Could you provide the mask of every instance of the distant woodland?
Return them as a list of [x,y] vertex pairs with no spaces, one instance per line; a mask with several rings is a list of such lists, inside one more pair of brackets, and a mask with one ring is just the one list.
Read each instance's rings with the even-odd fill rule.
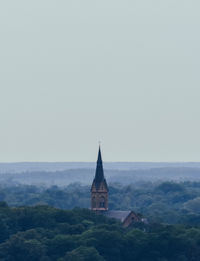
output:
[[[123,186],[119,184],[110,184],[109,189],[109,208],[113,210],[132,210],[145,216],[152,222],[164,222],[170,224],[181,224],[200,225],[200,182],[184,182],[180,183],[170,182],[155,183],[147,182],[139,182],[141,183],[132,184],[127,186]],[[55,186],[47,187],[28,185],[0,185],[0,201],[5,201],[10,206],[24,206],[47,205],[62,209],[72,209],[76,207],[83,208],[90,208],[90,186],[87,186],[77,183],[62,187]]]
[[147,223],[136,223],[127,229],[123,228],[119,222],[94,213],[89,210],[90,204],[90,188],[94,173],[93,169],[70,169],[51,172],[45,171],[32,171],[17,173],[0,173],[0,261],[125,261],[200,261],[200,168],[172,168],[164,167],[164,168],[121,170],[108,169],[105,171],[109,186],[109,209],[114,210],[132,210],[139,214],[147,219]]
[[[95,169],[91,168],[83,168],[81,169],[72,169],[51,171],[47,170],[38,171],[31,170],[23,172],[14,172],[19,169],[14,169],[10,172],[3,172],[0,168],[0,184],[7,184],[12,185],[21,184],[43,186],[66,186],[72,183],[76,183],[77,182],[86,185],[90,185],[94,179]],[[145,166],[140,169],[105,169],[105,175],[108,183],[119,183],[123,185],[127,185],[132,183],[143,182],[152,182],[173,181],[177,182],[190,181],[200,181],[200,168],[190,167],[159,167],[159,165],[153,168],[145,168]],[[127,166],[124,167],[128,168]]]

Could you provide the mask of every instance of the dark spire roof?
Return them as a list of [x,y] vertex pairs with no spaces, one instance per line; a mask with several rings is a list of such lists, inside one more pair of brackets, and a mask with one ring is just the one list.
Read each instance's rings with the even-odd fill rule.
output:
[[98,189],[101,183],[101,182],[105,182],[106,183],[104,176],[103,165],[102,161],[101,152],[100,145],[99,148],[97,163],[95,176],[94,181],[94,182],[96,189]]
[[102,160],[101,153],[101,149],[99,145],[99,150],[98,155],[97,164],[101,164],[102,166]]

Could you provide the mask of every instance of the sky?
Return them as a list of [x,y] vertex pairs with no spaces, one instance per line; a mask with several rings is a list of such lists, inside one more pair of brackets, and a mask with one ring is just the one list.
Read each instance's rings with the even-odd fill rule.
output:
[[95,161],[97,157],[98,142],[101,141],[102,152],[104,161],[200,161],[200,36],[199,0],[151,0],[98,0],[37,0],[33,1],[21,0],[11,0],[0,2],[0,162],[41,161]]

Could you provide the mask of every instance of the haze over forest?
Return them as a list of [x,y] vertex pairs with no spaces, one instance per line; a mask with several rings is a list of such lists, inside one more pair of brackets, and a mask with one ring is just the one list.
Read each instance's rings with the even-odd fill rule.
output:
[[[0,163],[0,181],[6,183],[15,185],[16,184],[42,185],[47,186],[57,185],[60,186],[65,186],[74,183],[78,183],[87,185],[91,184],[94,177],[96,163],[88,162],[57,162],[53,163],[43,162],[25,162],[23,163]],[[180,163],[182,162],[171,163],[132,162],[104,162],[104,170],[108,183],[119,183],[123,185],[132,184],[139,182],[151,182],[174,181],[180,182],[187,181],[200,181],[200,163],[196,162]]]

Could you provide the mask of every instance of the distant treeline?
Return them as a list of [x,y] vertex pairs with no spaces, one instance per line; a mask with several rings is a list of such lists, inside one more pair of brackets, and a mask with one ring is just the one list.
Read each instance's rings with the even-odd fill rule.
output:
[[[4,163],[0,162],[0,173],[13,173],[36,172],[52,172],[68,170],[77,169],[90,169],[94,170],[96,166],[96,162],[22,162],[8,163]],[[160,168],[200,168],[200,162],[104,162],[104,168],[107,170],[140,170]]]
[[[15,184],[38,185],[51,186],[55,185],[60,186],[66,186],[72,183],[78,182],[87,185],[91,184],[95,174],[95,169],[89,168],[85,168],[81,169],[70,169],[59,171],[32,171],[16,173],[13,172],[9,173],[2,173],[2,169],[0,172],[0,183],[2,184],[17,185]],[[105,169],[105,175],[108,183],[120,183],[124,185],[127,185],[131,183],[141,182],[147,182],[176,181],[180,182],[187,181],[200,181],[200,168],[182,167],[164,167],[160,168],[156,167],[151,169],[141,169],[121,170]]]
[[47,206],[25,207],[10,208],[4,202],[0,202],[0,260],[3,261],[100,261],[131,261],[135,260],[140,261],[200,261],[200,250],[199,246],[200,234],[200,227],[195,227],[180,225],[165,225],[156,223],[146,224],[138,223],[127,229],[122,228],[121,224],[102,215],[98,215],[87,209],[61,210]]
[[[163,222],[171,224],[181,224],[200,225],[200,182],[184,182],[180,183],[170,182],[157,183],[145,182],[141,182],[133,185],[124,186],[117,184],[110,184],[109,189],[109,208],[113,210],[133,210],[148,218],[149,221],[154,222]],[[90,186],[85,186],[77,183],[62,187],[53,186],[51,187],[47,187],[23,185],[0,185],[0,201],[5,201],[11,206],[21,206],[26,205],[30,206],[41,205],[47,205],[63,209],[71,209],[75,207],[86,208],[90,208]]]

